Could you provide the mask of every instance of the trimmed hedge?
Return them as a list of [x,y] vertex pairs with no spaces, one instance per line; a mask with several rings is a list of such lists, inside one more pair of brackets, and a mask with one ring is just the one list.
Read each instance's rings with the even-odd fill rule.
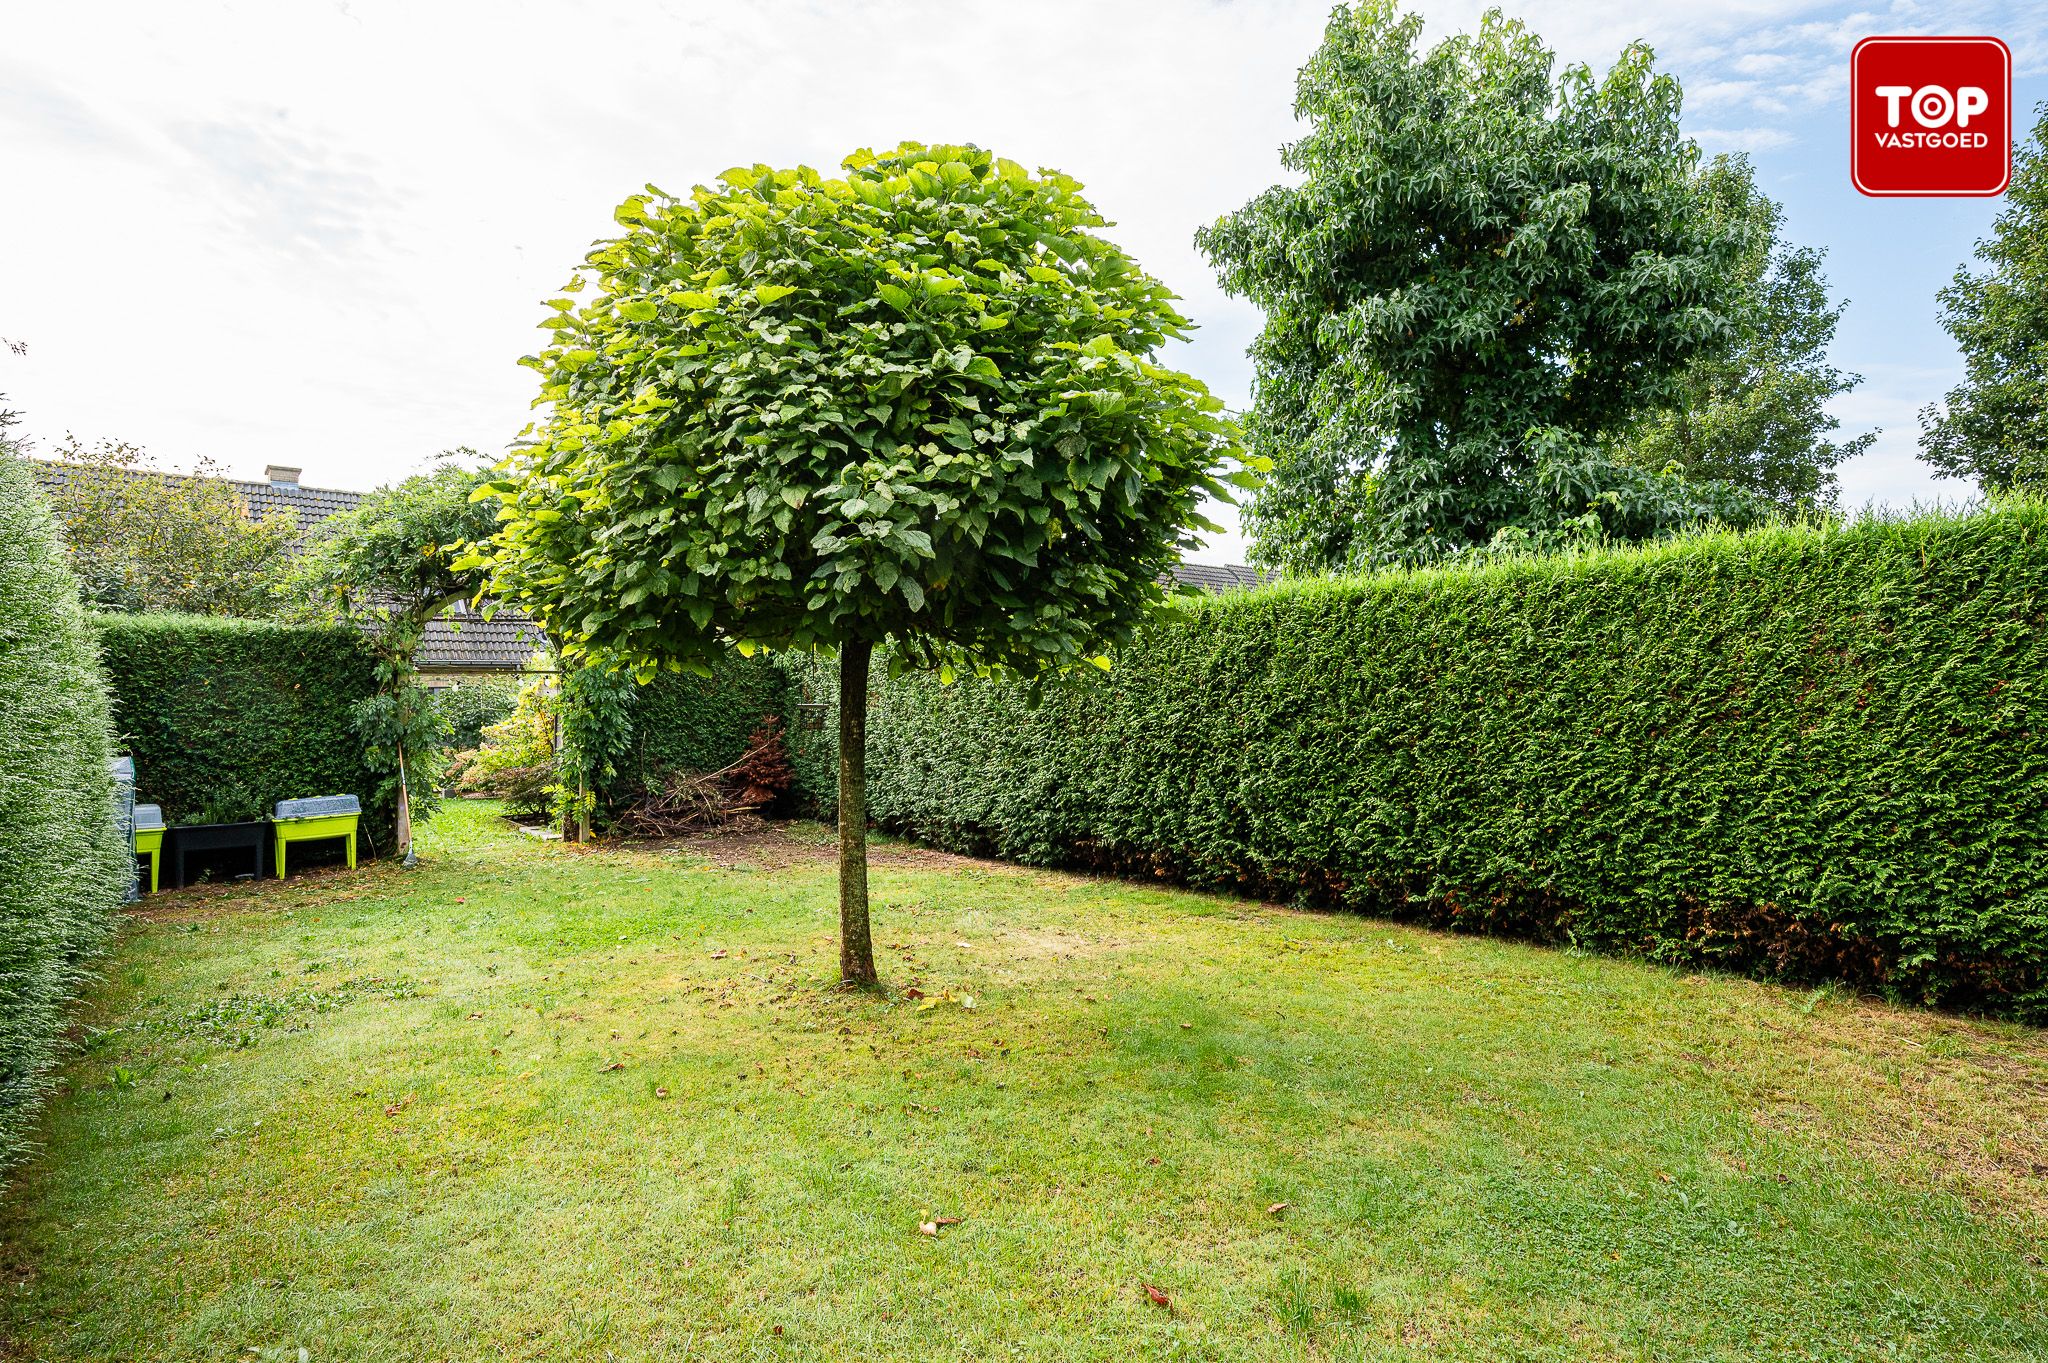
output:
[[47,504],[25,464],[0,448],[0,1164],[17,1156],[60,1043],[66,1004],[108,932],[135,863],[114,827],[109,710],[106,688],[75,580],[61,550]]
[[631,734],[625,755],[615,762],[615,774],[599,793],[603,804],[614,809],[630,802],[672,770],[707,772],[722,770],[744,755],[750,737],[765,714],[782,715],[786,708],[784,674],[762,653],[748,659],[733,652],[716,664],[710,677],[665,672],[631,691],[628,710]]
[[381,778],[367,766],[355,708],[376,692],[373,651],[360,633],[346,626],[302,626],[215,617],[171,615],[99,616],[99,637],[114,698],[115,723],[137,765],[138,799],[161,804],[168,823],[202,822],[215,815],[235,819],[265,817],[278,799],[354,792],[363,803],[362,829],[370,851],[381,853],[393,847],[396,799],[376,800]]
[[[2048,1019],[2048,506],[2025,502],[1982,513],[1711,535],[1631,551],[1284,585],[1200,603],[1151,628],[1106,677],[1049,688],[1034,709],[1024,687],[979,681],[881,683],[870,725],[869,802],[877,823],[954,850],[1148,875],[1455,927],[1738,968],[1781,979],[1843,978],[1906,998]],[[832,729],[795,733],[808,794],[829,810]],[[811,690],[833,695],[822,668]]]

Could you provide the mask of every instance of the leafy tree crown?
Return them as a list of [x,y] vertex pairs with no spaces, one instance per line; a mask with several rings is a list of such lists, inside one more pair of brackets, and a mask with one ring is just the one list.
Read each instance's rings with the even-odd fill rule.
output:
[[467,447],[445,452],[436,468],[374,491],[350,509],[326,520],[293,574],[291,589],[305,608],[318,615],[350,619],[395,636],[394,644],[409,651],[428,621],[449,604],[475,592],[482,579],[476,567],[457,567],[469,544],[488,537],[497,525],[491,508],[474,497],[487,476],[482,457]]
[[64,467],[64,478],[50,488],[50,499],[88,606],[116,612],[172,611],[225,616],[262,617],[275,613],[279,586],[288,573],[297,531],[296,520],[282,507],[256,516],[217,462],[202,457],[191,475],[160,471],[148,451],[124,441],[102,441],[90,446],[68,436],[52,456]]
[[546,321],[554,342],[523,362],[540,372],[546,416],[494,486],[503,522],[491,551],[496,595],[528,608],[566,649],[633,661],[644,675],[659,665],[701,667],[725,644],[810,647],[896,639],[901,654],[929,666],[966,662],[1033,673],[1072,664],[1133,630],[1201,519],[1200,500],[1226,494],[1233,430],[1201,383],[1154,361],[1158,348],[1189,330],[1167,288],[1094,230],[1107,225],[1067,175],[1025,168],[973,147],[905,144],[887,153],[856,152],[836,179],[808,169],[741,168],[680,197],[650,187],[616,209],[622,236],[599,243]]
[[1742,233],[1704,213],[1691,183],[1699,151],[1679,130],[1680,89],[1642,45],[1629,46],[1603,78],[1580,64],[1553,78],[1553,55],[1529,29],[1490,10],[1478,29],[1420,52],[1421,19],[1388,0],[1371,0],[1333,14],[1322,45],[1299,74],[1296,111],[1310,130],[1282,153],[1300,183],[1273,187],[1197,234],[1225,288],[1262,306],[1268,323],[1254,346],[1256,410],[1248,428],[1254,452],[1275,460],[1276,474],[1248,511],[1255,547],[1266,561],[1311,568],[1430,558],[1489,542],[1502,528],[1542,526],[1593,507],[1627,531],[1677,515],[1653,480],[1598,457],[1594,444],[1667,396],[1685,363],[1729,328],[1721,304]]
[[1756,186],[1752,165],[1741,155],[1722,155],[1703,168],[1696,185],[1709,213],[1743,231],[1746,244],[1731,273],[1730,328],[1721,342],[1709,347],[1682,372],[1666,406],[1647,415],[1617,442],[1626,461],[1647,469],[1677,468],[1690,480],[1719,480],[1755,495],[1785,514],[1831,513],[1837,502],[1836,466],[1865,452],[1879,433],[1867,432],[1845,441],[1831,440],[1841,422],[1826,409],[1833,399],[1856,388],[1863,376],[1842,371],[1829,361],[1829,349],[1846,303],[1833,301],[1823,269],[1824,251],[1784,241],[1784,209]]
[[2017,488],[2048,488],[2048,102],[2040,104],[2032,137],[2017,150],[2005,208],[1997,218],[1992,236],[1976,244],[1982,272],[1963,267],[1940,295],[1943,323],[1963,353],[1967,380],[1948,394],[1945,407],[1930,406],[1922,412],[1921,457],[1933,465],[1938,476],[1973,479],[1991,493]]

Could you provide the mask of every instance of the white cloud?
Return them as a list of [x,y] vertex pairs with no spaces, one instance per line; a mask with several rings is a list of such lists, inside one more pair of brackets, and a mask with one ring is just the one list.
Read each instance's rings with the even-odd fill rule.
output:
[[1692,134],[1705,150],[1711,153],[1725,151],[1752,153],[1788,146],[1796,139],[1782,128],[1762,127],[1749,127],[1736,129],[1694,128]]

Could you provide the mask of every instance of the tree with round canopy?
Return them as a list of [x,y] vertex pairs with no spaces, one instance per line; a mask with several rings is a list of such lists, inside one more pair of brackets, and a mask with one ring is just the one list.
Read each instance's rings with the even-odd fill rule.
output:
[[737,168],[681,197],[650,187],[615,210],[622,235],[597,243],[545,322],[553,343],[522,362],[539,371],[546,414],[500,471],[501,526],[487,551],[494,597],[527,609],[583,666],[700,669],[729,647],[832,650],[839,656],[841,970],[847,982],[873,985],[865,848],[865,726],[871,655],[886,643],[892,666],[1043,676],[1106,659],[1166,597],[1161,581],[1208,523],[1199,507],[1254,477],[1236,464],[1235,428],[1201,382],[1154,361],[1160,346],[1190,330],[1170,291],[1095,230],[1108,226],[1068,175],[1026,169],[975,147],[905,144],[888,153],[856,152],[835,179],[810,169]]

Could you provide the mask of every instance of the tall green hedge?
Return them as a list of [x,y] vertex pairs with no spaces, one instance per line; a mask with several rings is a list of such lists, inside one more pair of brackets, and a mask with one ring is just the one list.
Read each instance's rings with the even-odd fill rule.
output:
[[[1717,535],[1622,553],[1285,585],[1203,603],[1150,630],[1107,677],[1051,688],[1034,709],[1024,688],[982,681],[881,683],[870,727],[869,804],[878,822],[942,846],[1025,861],[1134,872],[1437,924],[1741,968],[1784,979],[1845,978],[1906,996],[2048,1020],[2048,509],[2029,502],[1979,514]],[[829,808],[830,727],[799,735],[809,791]]]
[[375,799],[380,778],[367,767],[354,709],[376,691],[373,654],[362,635],[347,626],[303,626],[203,616],[135,615],[98,617],[100,642],[113,692],[115,724],[138,768],[138,799],[160,804],[169,823],[264,817],[279,799],[353,792],[364,802],[363,830],[373,852],[392,849],[396,801]]
[[75,582],[57,540],[47,505],[25,465],[0,446],[0,1163],[17,1155],[61,1036],[64,1006],[108,932],[133,868],[132,854],[116,833],[108,765],[111,748],[107,691]]
[[785,708],[785,675],[762,654],[749,658],[733,653],[721,660],[707,677],[665,672],[630,691],[627,712],[631,732],[625,755],[614,763],[616,773],[600,793],[605,804],[614,807],[630,801],[671,770],[718,771],[739,759],[764,715],[781,716]]

